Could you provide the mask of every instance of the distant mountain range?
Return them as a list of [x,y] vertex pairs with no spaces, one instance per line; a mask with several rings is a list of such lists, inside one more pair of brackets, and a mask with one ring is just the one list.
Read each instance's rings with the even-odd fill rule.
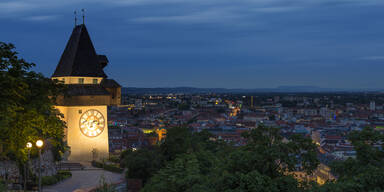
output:
[[167,94],[171,93],[175,94],[179,93],[190,94],[196,94],[219,93],[296,93],[294,92],[301,93],[305,93],[328,92],[384,92],[384,89],[347,89],[327,88],[323,88],[312,86],[280,86],[276,88],[267,88],[245,89],[238,89],[216,88],[206,88],[184,87],[162,88],[148,88],[126,87],[122,88],[122,94]]

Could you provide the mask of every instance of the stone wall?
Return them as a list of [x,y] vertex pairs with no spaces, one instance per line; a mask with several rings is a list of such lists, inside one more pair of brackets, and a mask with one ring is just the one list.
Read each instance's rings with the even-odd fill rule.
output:
[[0,161],[0,178],[4,180],[9,180],[13,182],[18,182],[19,180],[20,175],[17,164],[15,162],[11,161]]
[[[57,174],[56,164],[55,163],[53,154],[51,150],[49,150],[42,153],[41,162],[42,172],[42,176],[51,176]],[[38,170],[39,166],[38,162],[38,158],[37,158],[30,160],[30,165],[32,173],[33,173],[36,175],[38,175]]]
[[[21,181],[21,176],[24,170],[19,170],[16,162],[12,161],[0,161],[0,178],[9,180],[10,181],[14,183],[17,183]],[[42,176],[49,176],[57,174],[57,171],[55,163],[53,154],[51,150],[48,150],[42,153]],[[33,174],[38,175],[38,169],[39,165],[38,163],[38,159],[37,157],[35,158],[30,160],[29,163],[30,170],[31,170]]]

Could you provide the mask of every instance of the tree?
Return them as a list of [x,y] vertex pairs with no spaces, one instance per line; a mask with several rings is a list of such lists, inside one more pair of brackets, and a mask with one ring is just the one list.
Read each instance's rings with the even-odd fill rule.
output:
[[166,167],[160,170],[143,189],[144,192],[148,191],[149,192],[153,191],[164,192],[173,192],[184,191],[188,192],[199,191],[209,191],[207,187],[202,184],[206,182],[206,177],[201,173],[199,161],[197,160],[197,156],[194,154],[183,154],[173,161],[169,163]]
[[58,111],[54,107],[54,102],[58,94],[62,91],[63,87],[40,74],[30,70],[35,64],[27,62],[18,56],[18,53],[14,51],[15,47],[11,44],[0,42],[0,136],[0,143],[3,147],[3,151],[1,155],[21,163],[26,160],[26,153],[25,146],[27,142],[33,142],[39,139],[45,139],[54,147],[56,154],[63,151],[64,145],[62,141],[63,135],[63,130],[65,126],[64,122],[60,120]]
[[241,150],[248,152],[256,153],[260,159],[257,160],[257,164],[260,166],[258,170],[262,170],[262,174],[266,174],[272,177],[279,176],[284,173],[294,171],[298,168],[297,165],[301,165],[300,169],[310,173],[318,166],[319,162],[317,159],[316,146],[309,137],[307,138],[300,135],[293,135],[290,137],[288,142],[284,142],[278,128],[263,126],[265,125],[260,125],[259,127],[250,131],[244,133],[244,137],[248,139],[248,144]]
[[144,191],[251,191],[301,191],[305,190],[293,176],[288,173],[294,171],[299,167],[305,171],[310,172],[317,167],[318,163],[316,156],[316,146],[312,142],[310,138],[306,138],[296,135],[291,138],[290,142],[283,142],[283,138],[280,134],[278,129],[264,126],[260,126],[243,135],[248,139],[248,145],[240,147],[234,147],[224,143],[211,140],[212,136],[208,132],[184,134],[179,135],[185,135],[184,140],[176,139],[172,139],[167,135],[164,147],[170,148],[178,143],[181,145],[165,154],[172,154],[165,164],[150,180],[144,187]]
[[179,104],[178,107],[179,110],[189,110],[190,109],[190,105],[187,103],[181,103],[183,104]]
[[127,179],[132,178],[136,179],[140,179],[145,183],[146,183],[148,179],[154,175],[164,164],[164,160],[162,154],[161,154],[158,146],[154,146],[153,148],[146,148],[140,149],[136,151],[125,151],[122,156],[123,160],[124,159],[123,163],[123,167],[127,168],[126,177]]
[[208,160],[202,159],[202,157],[211,156],[207,151],[219,151],[218,147],[219,143],[209,140],[212,136],[209,132],[205,131],[193,134],[185,127],[176,127],[168,129],[165,141],[159,146],[155,146],[148,148],[142,148],[135,151],[125,151],[122,156],[124,159],[123,166],[127,168],[126,178],[141,179],[145,184],[153,175],[157,174],[160,169],[164,168],[171,162],[183,155],[192,153],[198,156],[199,162],[202,163],[202,173],[207,173],[209,171],[208,167],[214,164]]
[[167,129],[167,136],[164,142],[164,143],[161,144],[160,148],[161,152],[164,156],[167,161],[174,160],[178,154],[186,153],[190,149],[191,143],[191,139],[192,135],[190,131],[185,127],[175,127]]
[[297,135],[292,136],[289,142],[284,142],[278,128],[268,127],[261,125],[259,127],[243,134],[247,141],[247,145],[238,148],[227,154],[224,158],[219,173],[215,176],[213,181],[216,191],[299,191],[304,190],[296,179],[289,173],[295,171],[299,168],[303,171],[307,171],[309,173],[315,169],[319,163],[316,157],[316,147],[312,142],[310,138],[305,138],[301,136]]
[[354,159],[350,158],[344,161],[338,161],[331,164],[331,168],[338,178],[338,181],[329,182],[322,186],[313,190],[314,191],[348,191],[352,192],[365,191],[384,191],[384,153],[383,149],[384,145],[384,135],[370,127],[366,127],[361,132],[357,131],[351,132],[348,137],[356,151],[356,158]]

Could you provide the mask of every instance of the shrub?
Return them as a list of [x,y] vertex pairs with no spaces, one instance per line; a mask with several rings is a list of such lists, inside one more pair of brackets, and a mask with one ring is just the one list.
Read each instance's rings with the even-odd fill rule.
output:
[[123,171],[123,169],[122,169],[116,165],[109,165],[105,164],[104,167],[105,170],[118,173],[122,173]]
[[43,176],[42,179],[42,185],[52,185],[57,183],[58,181],[56,177],[54,176]]
[[72,173],[69,171],[65,171],[61,170],[63,171],[58,171],[58,173],[59,174],[55,175],[58,180],[60,181],[68,178],[72,176]]
[[92,161],[92,163],[91,163],[93,167],[102,168],[103,168],[103,163],[101,162],[96,161]]
[[118,156],[112,156],[109,158],[109,162],[110,161],[114,163],[120,163],[120,157]]
[[0,191],[6,191],[7,189],[7,187],[4,181],[0,179]]
[[42,179],[42,185],[52,185],[57,183],[72,176],[72,173],[68,171],[58,171],[56,175],[50,176],[43,176]]
[[119,173],[122,173],[123,171],[123,169],[122,169],[116,165],[112,164],[108,164],[96,161],[92,161],[92,166],[99,168],[102,168],[108,171]]

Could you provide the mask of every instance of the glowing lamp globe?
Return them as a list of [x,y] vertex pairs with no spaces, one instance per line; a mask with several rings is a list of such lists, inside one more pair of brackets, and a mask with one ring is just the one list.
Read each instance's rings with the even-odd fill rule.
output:
[[28,148],[32,148],[32,143],[31,142],[27,142],[26,147]]
[[44,144],[42,140],[37,140],[36,142],[36,146],[39,148],[41,148],[43,145]]

